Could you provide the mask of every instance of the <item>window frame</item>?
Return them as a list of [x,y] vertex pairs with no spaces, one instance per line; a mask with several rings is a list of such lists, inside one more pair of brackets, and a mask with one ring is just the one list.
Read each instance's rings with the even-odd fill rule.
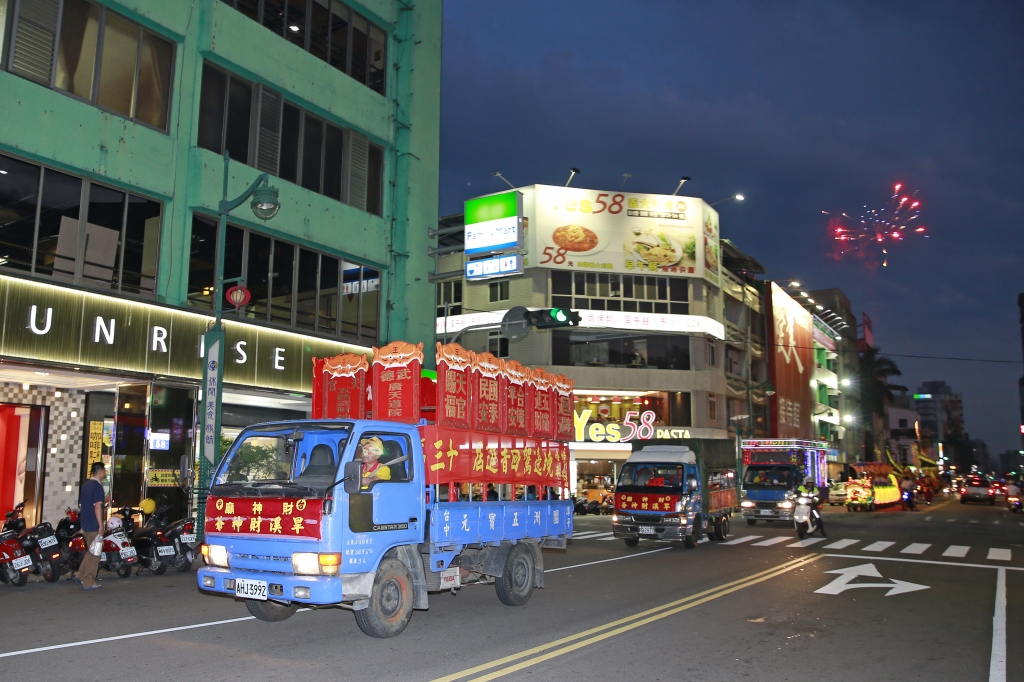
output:
[[[416,482],[413,456],[412,441],[407,434],[395,432],[388,432],[377,430],[368,430],[359,433],[357,437],[349,439],[352,449],[352,459],[347,461],[363,463],[360,454],[360,443],[364,438],[379,437],[384,443],[386,438],[404,441],[405,445],[406,466],[407,478],[400,480],[376,480],[360,490],[360,494],[369,493],[376,484],[390,483],[403,484]],[[386,463],[382,463],[381,466],[391,466]]]
[[504,279],[497,281],[489,282],[489,303],[498,303],[510,300],[510,285],[508,279]]

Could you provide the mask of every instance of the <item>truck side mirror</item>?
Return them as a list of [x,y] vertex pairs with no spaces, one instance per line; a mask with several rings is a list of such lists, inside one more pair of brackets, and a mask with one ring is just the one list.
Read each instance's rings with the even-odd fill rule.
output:
[[362,463],[359,461],[353,461],[345,464],[344,469],[344,489],[347,494],[351,495],[358,494],[361,489],[361,473]]
[[687,489],[692,492],[698,490],[698,481],[696,477],[691,475],[687,477]]

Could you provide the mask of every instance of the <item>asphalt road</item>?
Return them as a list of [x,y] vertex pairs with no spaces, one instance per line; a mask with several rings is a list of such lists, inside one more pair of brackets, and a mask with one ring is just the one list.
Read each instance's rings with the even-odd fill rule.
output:
[[610,517],[576,517],[575,540],[566,553],[545,553],[547,587],[522,608],[501,606],[491,586],[466,586],[456,594],[432,594],[429,611],[415,612],[408,629],[396,639],[376,640],[362,635],[349,612],[337,609],[300,612],[284,623],[252,620],[242,602],[200,594],[193,574],[138,575],[125,580],[101,573],[103,589],[85,593],[67,580],[55,585],[33,580],[21,589],[0,585],[0,612],[4,626],[0,646],[2,679],[135,680],[476,680],[529,678],[535,680],[851,680],[1024,680],[1024,653],[1012,644],[1024,638],[1024,516],[1011,514],[1002,506],[963,506],[949,499],[916,512],[847,513],[826,508],[827,538],[798,547],[793,528],[780,523],[736,524],[727,543],[705,542],[692,551],[644,541],[634,549],[610,538]]

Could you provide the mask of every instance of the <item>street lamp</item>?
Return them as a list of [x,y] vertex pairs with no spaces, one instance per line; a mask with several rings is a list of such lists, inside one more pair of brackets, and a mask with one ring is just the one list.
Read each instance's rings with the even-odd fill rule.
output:
[[736,194],[715,202],[708,205],[712,207],[727,201],[733,200],[741,202],[745,200],[744,194]]
[[[215,281],[212,294],[213,302],[214,322],[204,335],[202,348],[203,364],[201,451],[203,456],[199,457],[199,500],[210,485],[212,472],[220,458],[220,430],[222,411],[223,363],[226,338],[222,317],[225,279],[224,272],[226,231],[228,214],[252,197],[250,207],[256,218],[265,221],[273,219],[280,210],[277,188],[269,186],[269,173],[261,173],[243,193],[234,199],[228,200],[228,190],[230,155],[226,149],[223,156],[224,164],[222,198],[218,205],[219,218],[216,247]],[[205,507],[200,503],[197,510],[198,527],[202,533],[205,529]],[[232,283],[242,281],[241,277],[227,280]]]

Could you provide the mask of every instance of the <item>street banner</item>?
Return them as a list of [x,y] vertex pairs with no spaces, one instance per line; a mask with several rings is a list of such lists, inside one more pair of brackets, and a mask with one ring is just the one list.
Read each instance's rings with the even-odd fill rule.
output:
[[474,430],[501,433],[506,405],[504,398],[504,385],[506,381],[504,374],[504,361],[490,353],[475,353],[472,359],[472,393],[475,403],[472,408],[473,426]]
[[529,380],[533,371],[514,360],[505,360],[503,370],[505,381],[505,411],[503,415],[505,419],[501,432],[505,434],[526,436],[530,434],[528,416],[532,409],[533,386]]
[[203,335],[204,361],[202,439],[202,453],[211,466],[217,464],[220,459],[220,412],[223,372],[223,352],[226,332],[221,328],[215,327]]
[[814,399],[810,383],[814,367],[813,344],[813,326],[811,314],[789,295],[776,282],[771,282],[767,306],[770,379],[775,389],[771,407],[772,437],[810,439],[814,436],[811,415]]
[[474,354],[455,343],[443,345],[437,342],[436,347],[437,379],[437,402],[436,423],[442,426],[465,429],[472,428],[472,420],[471,407],[473,403],[472,394],[473,383],[471,374]]
[[312,419],[365,419],[367,410],[366,405],[366,383],[369,365],[365,356],[352,353],[345,353],[329,358],[313,358],[314,369],[312,407]]

